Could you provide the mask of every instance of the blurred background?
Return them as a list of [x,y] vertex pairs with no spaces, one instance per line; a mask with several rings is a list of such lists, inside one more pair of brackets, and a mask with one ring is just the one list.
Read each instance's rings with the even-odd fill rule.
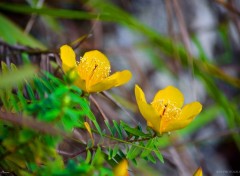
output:
[[[141,86],[145,93],[147,100],[151,102],[156,92],[166,86],[171,85],[178,87],[183,93],[185,97],[185,104],[194,101],[200,101],[203,105],[203,109],[199,116],[186,128],[162,137],[162,146],[160,150],[165,158],[165,163],[150,164],[141,159],[136,166],[130,162],[130,175],[175,175],[186,176],[191,175],[200,165],[203,169],[204,175],[208,176],[221,175],[236,175],[240,173],[240,93],[240,0],[234,0],[114,0],[110,1],[94,0],[86,1],[82,0],[1,0],[0,5],[0,59],[8,64],[12,62],[21,66],[24,62],[24,53],[28,53],[30,59],[32,63],[39,66],[41,70],[45,70],[55,73],[57,67],[60,63],[58,54],[60,45],[66,44],[73,45],[79,60],[85,51],[97,49],[105,53],[111,62],[112,71],[127,69],[132,71],[133,77],[129,84],[105,92],[116,102],[110,101],[100,94],[91,95],[108,119],[122,120],[134,126],[140,124],[144,129],[147,125],[138,110],[133,92],[135,83]],[[92,108],[96,116],[101,116],[93,102]]]

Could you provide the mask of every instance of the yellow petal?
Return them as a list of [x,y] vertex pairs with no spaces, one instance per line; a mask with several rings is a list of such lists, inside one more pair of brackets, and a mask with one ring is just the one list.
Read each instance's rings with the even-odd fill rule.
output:
[[166,119],[162,118],[161,127],[161,133],[178,130],[183,128],[190,124],[191,122],[194,118],[196,116],[200,113],[202,109],[202,105],[198,102],[192,102],[192,103],[185,105],[182,110],[179,116],[176,117],[171,119]]
[[110,88],[115,87],[122,85],[126,83],[131,79],[132,75],[130,71],[126,70],[123,71],[114,73],[114,74],[110,76],[98,83],[88,88],[90,89],[86,90],[89,92],[99,92],[110,89]]
[[184,106],[182,110],[182,113],[181,113],[179,118],[182,119],[192,119],[200,113],[202,109],[202,107],[201,103],[197,102],[194,102],[190,103]]
[[194,176],[203,176],[203,172],[201,167],[199,167],[195,172],[193,175]]
[[87,92],[86,85],[85,81],[81,79],[77,79],[74,83],[75,85],[85,92]]
[[63,70],[65,73],[76,66],[76,58],[75,54],[73,50],[70,46],[66,45],[62,45],[64,46],[61,46],[60,51],[60,57],[62,61],[62,66]]
[[90,126],[88,122],[84,122],[84,125],[90,135],[90,136],[92,140],[92,144],[94,147],[94,141],[92,133]]
[[99,51],[95,50],[87,52],[86,52],[83,57],[83,59],[82,57],[78,66],[78,71],[80,78],[86,81],[86,83],[87,89],[93,85],[103,80],[107,77],[109,76],[110,70],[110,64],[107,58],[104,54]]
[[126,159],[123,159],[113,170],[114,176],[129,176],[128,171],[128,163]]
[[155,109],[149,104],[146,101],[144,93],[141,88],[137,85],[135,85],[135,94],[137,103],[140,111],[145,120],[148,122],[148,126],[149,126],[154,129],[154,130],[159,132],[160,128],[160,115],[158,115]]
[[184,97],[182,93],[176,88],[172,86],[167,86],[167,87],[163,89],[158,91],[154,98],[153,103],[156,102],[160,101],[162,104],[166,104],[170,103],[174,105],[179,108],[181,108],[183,104],[184,100]]

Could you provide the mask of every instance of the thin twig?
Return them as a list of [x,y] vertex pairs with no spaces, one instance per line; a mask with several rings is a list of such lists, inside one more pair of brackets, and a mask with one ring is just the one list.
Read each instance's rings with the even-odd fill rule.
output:
[[124,107],[121,106],[123,105],[121,105],[116,101],[114,100],[110,94],[105,91],[101,92],[102,95],[107,98],[122,110],[129,116],[127,117],[130,117],[133,122],[137,124],[137,121],[129,114],[130,113],[126,111]]
[[56,128],[52,125],[42,122],[36,120],[32,117],[24,117],[20,115],[12,113],[6,112],[4,112],[0,111],[0,119],[5,121],[10,122],[14,124],[29,128],[35,131],[37,131],[48,134],[55,135],[62,135],[67,136],[67,134],[59,129]]
[[90,97],[89,97],[91,101],[95,104],[96,107],[99,111],[104,119],[104,120],[108,120],[107,116],[105,114],[97,102],[94,97],[90,95]]
[[172,156],[172,159],[174,163],[178,169],[179,171],[179,175],[189,175],[189,171],[188,170],[182,161],[182,159],[179,154],[174,147],[171,147],[169,151]]
[[[185,46],[187,50],[186,55],[187,53],[188,66],[189,64],[190,70],[190,82],[192,83],[194,80],[194,73],[193,58],[190,53],[191,53],[192,49],[191,48],[191,42],[189,34],[187,30],[186,24],[181,7],[180,8],[179,0],[173,0],[173,6],[176,14],[176,18],[177,18],[180,30],[180,33],[182,37],[183,43]],[[192,94],[196,100],[196,93],[194,92],[195,88],[194,89],[194,84],[191,84],[192,88]]]
[[166,10],[167,14],[167,23],[168,25],[167,24],[168,33],[169,35],[173,35],[173,14],[172,9],[171,2],[172,1],[169,0],[165,1]]
[[216,3],[220,4],[230,11],[238,15],[239,17],[240,15],[240,11],[238,11],[235,7],[230,4],[226,2],[224,1],[226,0],[215,0]]
[[187,30],[186,25],[184,18],[179,2],[179,0],[173,0],[173,5],[176,15],[176,17],[178,21],[180,32],[181,33],[183,42],[185,46],[189,53],[191,50],[191,44],[189,35]]
[[56,50],[46,50],[36,49],[30,48],[26,46],[20,45],[11,45],[1,40],[0,41],[0,45],[2,45],[12,50],[18,51],[21,52],[25,52],[29,54],[48,54],[53,53],[55,54],[59,52]]
[[[37,14],[32,14],[29,21],[28,22],[24,31],[24,33],[29,33],[32,28],[33,25],[36,20],[37,16]],[[39,0],[36,5],[36,8],[41,8],[44,2],[44,0]]]

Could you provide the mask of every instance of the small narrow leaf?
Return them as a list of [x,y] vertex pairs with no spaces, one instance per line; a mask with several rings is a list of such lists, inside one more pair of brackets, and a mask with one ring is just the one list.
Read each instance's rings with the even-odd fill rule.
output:
[[162,155],[156,146],[153,148],[155,149],[154,152],[159,160],[160,161],[163,163],[164,163],[164,160]]
[[131,159],[135,159],[142,151],[143,150],[139,147],[133,146],[131,148],[127,153],[127,154],[126,158]]
[[121,139],[123,139],[123,137],[121,129],[118,123],[114,120],[113,119],[113,124],[115,128],[116,129],[118,134]]
[[154,144],[154,140],[151,139],[147,142],[146,147],[147,149],[144,150],[141,155],[142,158],[146,157],[152,152],[151,148],[152,149]]
[[150,161],[155,164],[156,162],[156,161],[153,155],[150,153],[147,157],[148,161]]
[[147,137],[150,136],[144,133],[138,129],[137,128],[133,128],[127,125],[125,122],[121,121],[120,124],[124,130],[128,132],[133,135],[138,136],[145,137]]
[[116,144],[113,149],[112,157],[115,157],[117,155],[119,148],[118,144],[117,146]]
[[34,92],[30,85],[28,84],[26,84],[26,88],[28,95],[29,96],[31,100],[35,100],[36,99],[34,93]]
[[108,129],[112,136],[114,136],[114,133],[110,125],[108,120],[104,120],[105,123]]
[[91,154],[90,150],[87,150],[87,155],[85,161],[86,163],[90,163],[92,154]]
[[102,131],[97,121],[95,120],[93,121],[92,121],[97,130],[102,137],[103,135]]

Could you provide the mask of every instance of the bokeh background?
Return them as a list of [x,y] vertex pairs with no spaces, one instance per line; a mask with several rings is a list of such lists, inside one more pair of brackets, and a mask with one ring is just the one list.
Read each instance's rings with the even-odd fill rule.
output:
[[[41,69],[53,72],[60,63],[58,55],[60,45],[67,44],[74,46],[79,59],[85,51],[97,49],[105,53],[111,62],[113,71],[127,69],[132,70],[133,78],[127,85],[109,90],[105,93],[114,100],[110,101],[99,94],[92,96],[108,119],[122,120],[133,125],[141,124],[144,129],[146,125],[138,110],[133,92],[135,83],[140,85],[146,94],[147,100],[150,102],[157,91],[168,85],[174,85],[182,91],[185,97],[185,103],[197,100],[203,104],[203,109],[200,115],[186,128],[162,137],[162,146],[160,150],[165,158],[165,163],[150,164],[142,160],[136,165],[130,162],[130,175],[175,175],[186,176],[191,175],[201,165],[205,176],[220,175],[234,175],[240,172],[240,127],[240,59],[240,0],[115,0],[110,1],[94,0],[87,1],[75,0],[1,0],[0,5],[0,45],[1,61],[8,63],[12,62],[22,66],[24,57],[23,51],[30,53],[30,60]],[[101,116],[93,102],[92,108],[96,116]]]

